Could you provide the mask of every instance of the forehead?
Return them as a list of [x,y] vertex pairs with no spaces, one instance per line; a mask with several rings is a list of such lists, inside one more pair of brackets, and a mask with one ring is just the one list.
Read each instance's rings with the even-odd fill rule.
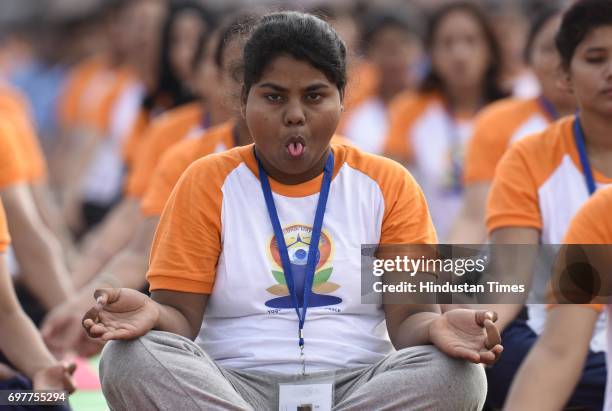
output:
[[178,13],[175,18],[172,25],[173,30],[184,29],[190,29],[204,27],[205,23],[199,16],[196,11],[192,10],[183,10]]
[[324,73],[307,62],[287,55],[281,55],[270,61],[264,70],[258,83],[273,83],[288,89],[295,88],[302,88],[307,87],[314,82],[319,82],[331,85],[331,83]]
[[438,26],[435,34],[436,36],[445,35],[456,34],[460,32],[470,32],[481,31],[480,24],[476,16],[465,10],[458,9],[451,11],[441,19]]
[[592,48],[599,48],[612,49],[612,25],[608,25],[595,28],[588,33],[583,40],[578,46],[577,49],[581,50],[586,50]]

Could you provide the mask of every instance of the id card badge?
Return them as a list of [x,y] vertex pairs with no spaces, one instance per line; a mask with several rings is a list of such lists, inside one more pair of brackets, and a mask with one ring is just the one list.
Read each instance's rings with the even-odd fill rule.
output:
[[279,411],[331,411],[333,400],[333,382],[323,382],[309,382],[297,383],[279,384]]

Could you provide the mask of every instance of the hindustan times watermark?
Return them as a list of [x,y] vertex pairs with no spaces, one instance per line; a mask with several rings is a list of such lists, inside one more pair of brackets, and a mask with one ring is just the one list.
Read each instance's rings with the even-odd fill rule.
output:
[[553,304],[611,303],[612,291],[612,245],[494,245],[490,244],[474,245],[363,245],[361,251],[362,293],[362,303],[382,304]]

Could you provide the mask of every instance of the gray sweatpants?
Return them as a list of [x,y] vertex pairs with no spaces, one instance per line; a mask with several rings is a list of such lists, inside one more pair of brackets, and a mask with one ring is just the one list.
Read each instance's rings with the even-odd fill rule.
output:
[[[100,364],[100,370],[103,392],[111,410],[278,410],[278,383],[302,381],[305,377],[225,369],[219,366],[198,346],[188,339],[172,333],[152,331],[145,336],[131,341],[113,341],[105,345]],[[418,346],[401,350],[370,366],[337,371],[311,373],[306,378],[328,378],[334,381],[334,410],[480,410],[484,402],[487,386],[484,370],[481,366],[450,358],[431,346]]]

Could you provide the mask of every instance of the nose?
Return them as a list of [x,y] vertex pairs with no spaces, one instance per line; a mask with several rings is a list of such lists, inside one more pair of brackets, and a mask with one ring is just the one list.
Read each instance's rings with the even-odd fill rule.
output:
[[305,124],[305,114],[302,106],[299,102],[295,101],[296,102],[290,102],[286,107],[284,115],[284,122],[286,126],[301,126]]

